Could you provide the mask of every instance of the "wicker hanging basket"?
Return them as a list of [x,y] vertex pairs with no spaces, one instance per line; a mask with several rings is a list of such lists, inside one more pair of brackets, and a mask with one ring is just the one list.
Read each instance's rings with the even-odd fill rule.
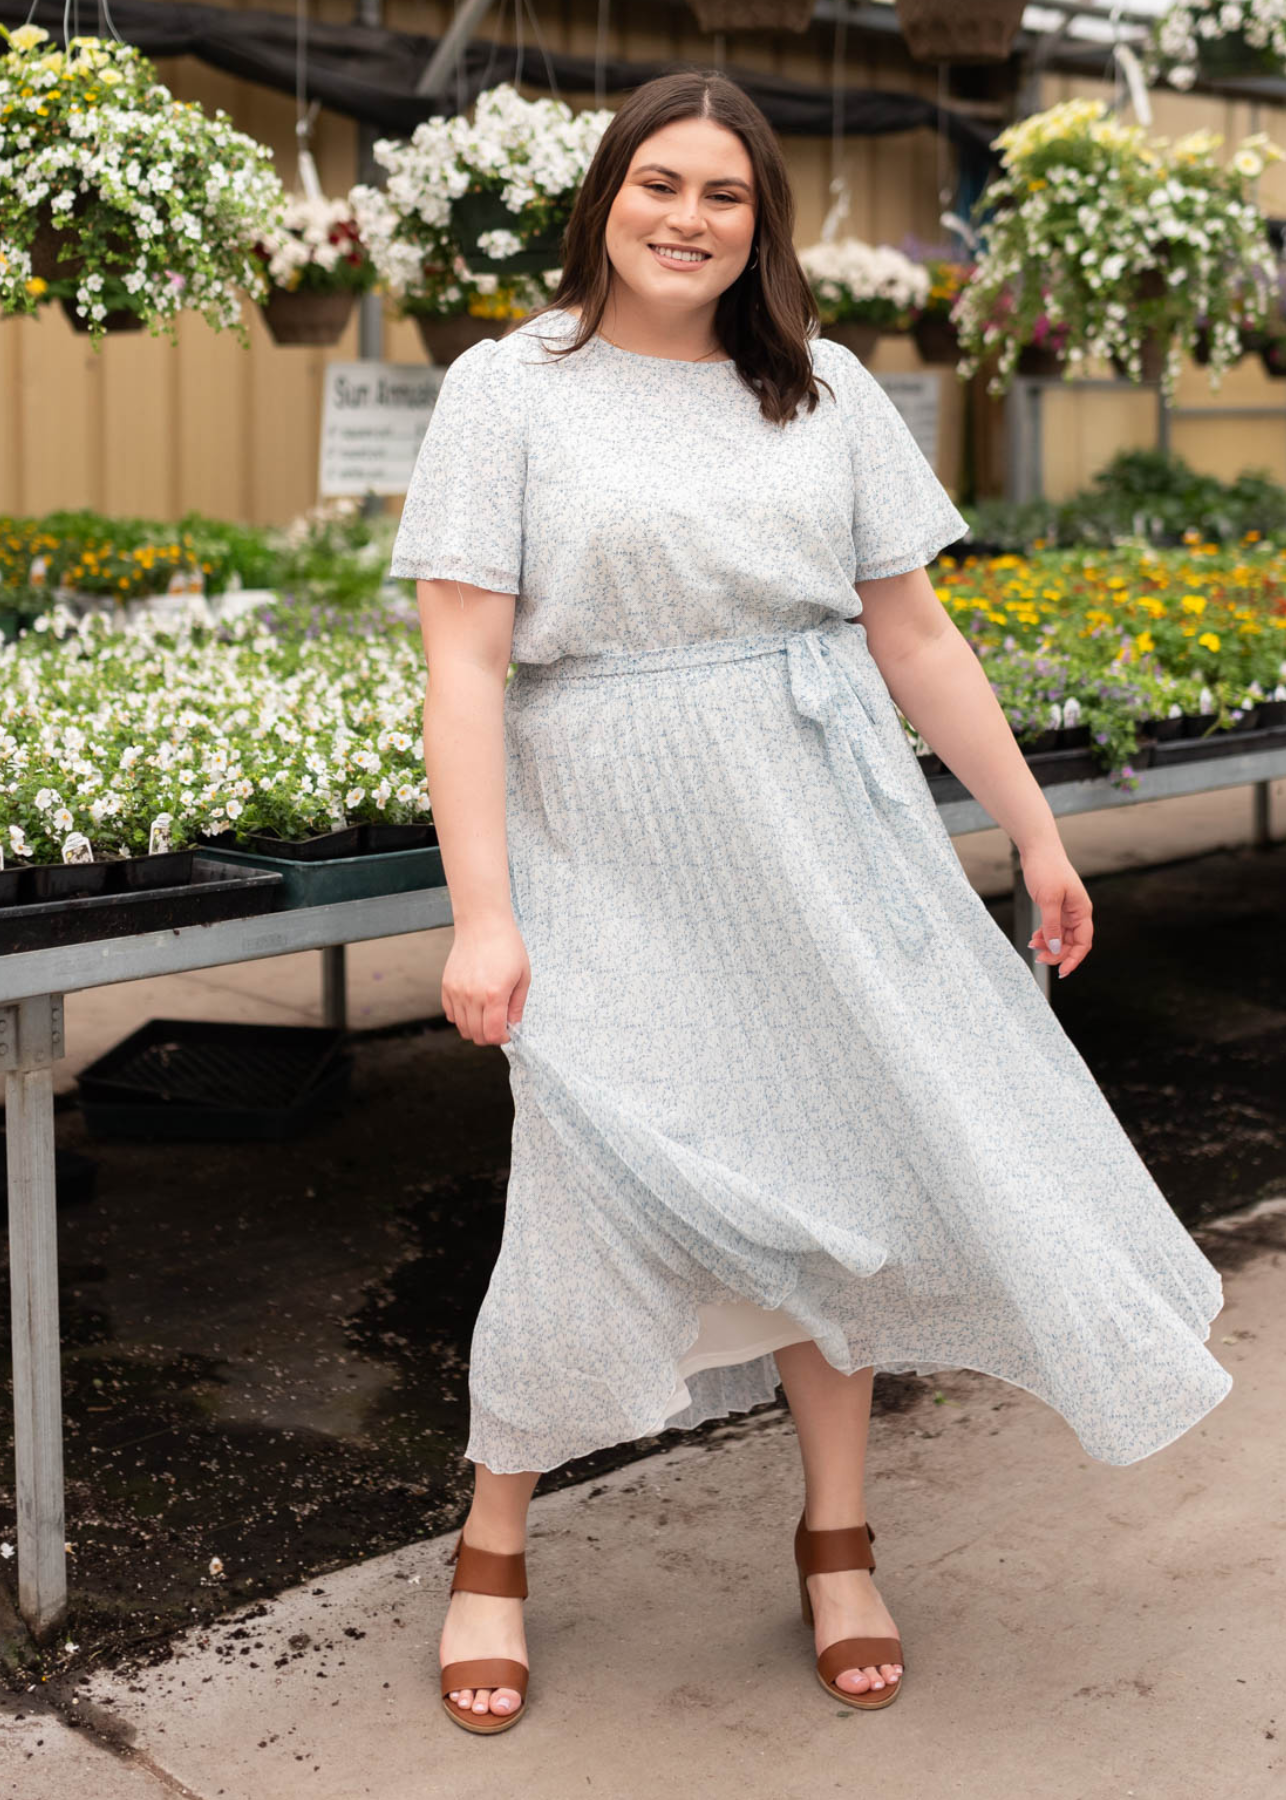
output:
[[957,328],[950,319],[939,313],[922,313],[913,322],[911,333],[921,360],[930,366],[954,365],[959,361],[961,353]]
[[464,351],[483,339],[500,337],[514,321],[509,319],[488,319],[467,314],[441,315],[418,313],[413,317],[427,355],[432,363],[442,366],[448,365]]
[[352,313],[356,295],[352,289],[327,292],[273,288],[266,301],[261,303],[261,311],[271,336],[278,345],[330,346],[339,341]]
[[843,344],[864,362],[873,352],[881,334],[881,328],[859,320],[827,322],[820,327],[820,335]]
[[[100,324],[102,330],[111,333],[143,330],[145,321],[141,315],[127,308],[108,310]],[[75,298],[64,296],[59,299],[63,312],[75,330],[86,334],[91,328],[91,319],[78,315]]]
[[1006,61],[1022,20],[1026,0],[897,0],[898,19],[910,54],[918,62],[981,63]]
[[815,0],[688,0],[700,29],[705,32],[764,30],[804,32],[811,21]]

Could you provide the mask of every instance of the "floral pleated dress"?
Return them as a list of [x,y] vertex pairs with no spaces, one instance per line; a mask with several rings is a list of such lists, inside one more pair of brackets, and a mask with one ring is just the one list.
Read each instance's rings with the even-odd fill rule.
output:
[[505,1045],[515,1114],[503,1241],[472,1335],[468,1458],[498,1472],[546,1470],[610,1444],[747,1410],[776,1396],[775,1349],[811,1338],[840,1372],[978,1369],[1032,1392],[1061,1413],[1092,1458],[1125,1465],[1170,1444],[1226,1396],[1232,1378],[1204,1346],[1222,1301],[1220,1277],[1171,1210],[1024,962],[966,878],[867,642],[854,584],[919,568],[967,529],[896,409],[857,357],[833,340],[812,341],[821,402],[783,427],[766,422],[732,362],[667,361],[594,340],[561,361],[544,350],[577,322],[560,309],[468,350],[447,369],[406,500],[390,573],[460,581],[516,595],[513,674],[505,694],[506,820],[512,905],[533,969],[524,1012]]

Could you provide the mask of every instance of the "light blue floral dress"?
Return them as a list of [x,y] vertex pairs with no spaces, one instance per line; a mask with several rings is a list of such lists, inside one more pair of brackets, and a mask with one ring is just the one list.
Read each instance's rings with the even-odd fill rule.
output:
[[505,1046],[515,1111],[503,1243],[472,1334],[468,1458],[499,1472],[546,1470],[610,1444],[746,1410],[776,1395],[775,1348],[811,1338],[839,1371],[976,1369],[1028,1390],[1060,1412],[1092,1458],[1125,1465],[1169,1444],[1225,1397],[1232,1379],[1204,1346],[1222,1301],[1220,1277],[1170,1209],[1030,972],[965,876],[867,642],[854,584],[923,566],[966,527],[880,385],[846,347],[815,339],[814,367],[834,390],[784,428],[766,422],[732,362],[666,361],[595,340],[561,362],[541,347],[576,325],[560,310],[470,349],[449,367],[417,461],[390,567],[395,576],[454,579],[518,596],[505,721],[510,898],[533,968],[525,1010]]

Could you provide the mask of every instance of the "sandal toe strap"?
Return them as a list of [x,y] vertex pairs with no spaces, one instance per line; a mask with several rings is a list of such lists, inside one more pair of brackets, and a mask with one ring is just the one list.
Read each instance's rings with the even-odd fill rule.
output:
[[895,1637],[858,1637],[839,1640],[826,1648],[817,1658],[817,1668],[823,1679],[831,1684],[838,1674],[846,1670],[861,1669],[869,1666],[878,1667],[882,1664],[903,1664],[901,1641]]
[[525,1698],[529,1669],[517,1660],[500,1657],[492,1657],[450,1662],[443,1667],[441,1673],[441,1692],[443,1696],[460,1689],[494,1688],[512,1688]]

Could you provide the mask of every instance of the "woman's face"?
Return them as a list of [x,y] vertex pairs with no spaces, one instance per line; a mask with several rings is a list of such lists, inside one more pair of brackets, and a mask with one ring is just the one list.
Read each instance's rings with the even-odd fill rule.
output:
[[[750,257],[757,209],[750,158],[738,135],[706,118],[674,121],[640,143],[609,212],[605,230],[606,249],[616,277],[649,305],[686,309],[710,304],[736,280]],[[699,256],[668,257],[654,245],[702,252]]]

